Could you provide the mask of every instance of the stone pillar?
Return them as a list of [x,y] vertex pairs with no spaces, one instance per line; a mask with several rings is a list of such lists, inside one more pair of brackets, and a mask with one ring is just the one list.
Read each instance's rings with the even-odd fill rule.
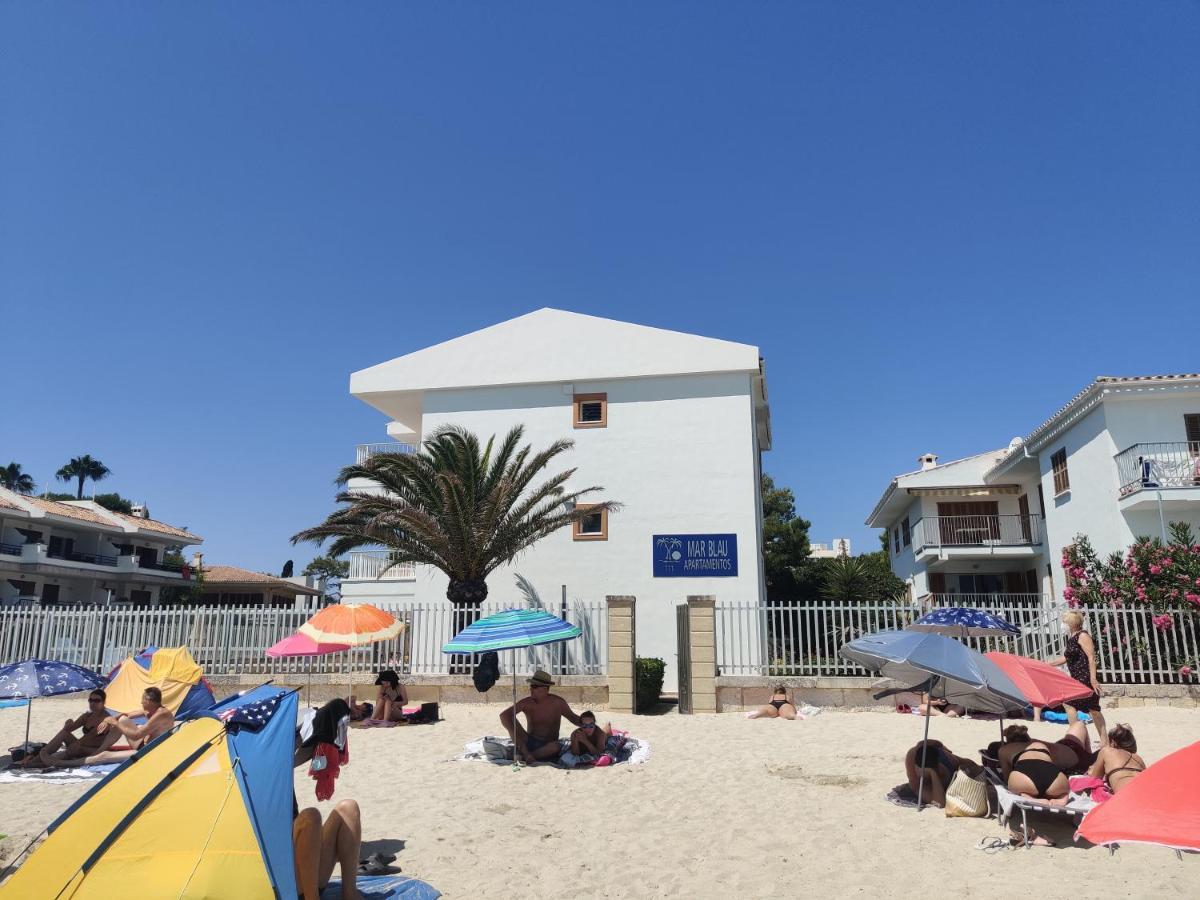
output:
[[693,713],[717,713],[715,649],[715,595],[687,596],[689,611],[689,644],[691,708]]
[[608,649],[607,653],[608,701],[609,711],[616,713],[633,713],[635,709],[636,681],[635,670],[636,655],[635,600],[633,596],[610,596],[606,596],[608,623]]

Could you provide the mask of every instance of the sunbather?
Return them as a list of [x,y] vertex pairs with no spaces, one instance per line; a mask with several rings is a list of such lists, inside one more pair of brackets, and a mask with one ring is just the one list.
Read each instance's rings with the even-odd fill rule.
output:
[[385,670],[380,672],[375,682],[379,689],[371,718],[377,721],[398,722],[405,720],[403,709],[408,701],[408,696],[404,686],[400,683],[397,673],[392,670]]
[[748,713],[746,717],[751,719],[760,718],[779,718],[794,720],[797,716],[796,706],[789,699],[786,685],[779,684],[775,687],[771,698],[766,705],[760,706]]
[[[66,721],[62,729],[35,755],[27,756],[23,761],[24,766],[53,766],[64,760],[82,760],[89,756],[108,750],[120,736],[118,732],[102,733],[98,728],[108,715],[105,708],[106,692],[102,689],[96,689],[88,695],[88,711],[76,719]],[[76,738],[73,733],[82,729],[82,737]]]
[[590,710],[580,713],[581,725],[572,734],[570,740],[570,752],[577,757],[588,755],[599,758],[605,751],[607,741],[611,734],[611,724],[604,729],[598,727],[594,713]]
[[[930,805],[941,808],[945,806],[945,793],[955,772],[960,768],[973,777],[978,777],[982,768],[972,761],[955,755],[940,741],[930,740],[926,742],[919,742],[907,752],[905,760],[906,773],[910,787],[917,796],[918,802],[924,805]],[[924,778],[921,771],[922,761],[925,765]]]
[[174,715],[170,709],[162,705],[162,694],[159,688],[152,686],[143,691],[141,715],[147,720],[141,725],[132,721],[139,713],[123,713],[105,718],[95,729],[101,734],[115,733],[117,740],[121,737],[128,739],[129,750],[117,750],[107,749],[81,759],[57,760],[53,764],[57,766],[68,767],[87,765],[102,765],[122,762],[134,755],[137,751],[174,727],[175,723]]
[[935,716],[958,717],[964,716],[966,712],[966,707],[950,703],[944,698],[935,698],[931,699],[928,693],[922,693],[922,703],[917,708],[919,714],[925,716]]
[[356,900],[360,896],[356,883],[362,839],[361,812],[355,800],[344,800],[337,803],[323,822],[319,811],[315,808],[300,810],[295,814],[293,826],[294,855],[297,884],[302,900],[317,900],[331,879],[335,865],[340,866],[342,893],[343,900]]
[[1065,805],[1069,796],[1069,783],[1063,761],[1068,755],[1074,760],[1074,750],[1061,744],[1031,739],[1025,725],[1012,725],[1004,730],[1005,743],[1000,747],[999,756],[1001,771],[1009,790],[1028,798],[1044,800],[1053,805]]
[[1108,744],[1100,750],[1087,775],[1103,779],[1109,792],[1114,795],[1122,789],[1140,772],[1145,770],[1147,764],[1137,753],[1137,743],[1131,728],[1124,724],[1119,724],[1108,732]]
[[[500,722],[514,742],[517,757],[530,764],[555,759],[560,755],[559,737],[561,721],[564,717],[577,726],[582,724],[581,718],[573,712],[563,698],[549,692],[554,683],[546,672],[538,669],[529,680],[530,696],[521,700],[501,713]],[[522,727],[516,716],[524,712],[528,730]]]

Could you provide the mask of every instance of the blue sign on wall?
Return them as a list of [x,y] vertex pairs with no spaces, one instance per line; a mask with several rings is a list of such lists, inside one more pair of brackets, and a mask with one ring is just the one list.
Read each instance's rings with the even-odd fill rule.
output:
[[676,535],[653,535],[653,577],[733,577],[738,575],[737,534],[676,534]]

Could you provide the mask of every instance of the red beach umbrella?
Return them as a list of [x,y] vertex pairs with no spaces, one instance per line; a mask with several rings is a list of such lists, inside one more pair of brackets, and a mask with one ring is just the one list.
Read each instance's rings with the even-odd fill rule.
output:
[[1200,740],[1165,757],[1133,778],[1111,799],[1097,806],[1086,815],[1077,832],[1078,836],[1098,845],[1125,843],[1155,844],[1172,849],[1200,852],[1200,751]]
[[322,643],[315,641],[307,635],[300,632],[296,632],[278,642],[266,650],[266,655],[273,658],[304,656],[319,656],[342,651],[350,649],[350,645],[342,643]]
[[1058,669],[1040,661],[1003,652],[989,652],[984,655],[1001,668],[1035,707],[1054,707],[1072,699],[1077,699],[1091,695],[1091,689]]

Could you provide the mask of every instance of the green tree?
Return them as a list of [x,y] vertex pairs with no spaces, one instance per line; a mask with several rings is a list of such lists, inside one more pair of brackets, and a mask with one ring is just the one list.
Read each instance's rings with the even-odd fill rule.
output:
[[56,472],[56,479],[67,482],[77,480],[77,492],[76,499],[82,499],[85,481],[90,479],[94,482],[104,479],[111,474],[111,470],[101,462],[85,454],[81,456],[73,458]]
[[332,538],[328,553],[336,557],[357,548],[382,546],[391,552],[396,563],[426,564],[443,571],[450,581],[445,596],[456,606],[476,607],[487,598],[487,575],[545,537],[599,512],[614,512],[620,505],[612,501],[578,502],[603,488],[593,486],[571,491],[564,487],[576,470],[568,469],[534,484],[556,457],[570,449],[574,442],[562,439],[535,453],[530,445],[521,446],[523,426],[514,427],[497,445],[495,435],[482,445],[475,434],[454,425],[435,430],[417,453],[381,453],[341,470],[336,483],[345,487],[351,479],[369,479],[383,488],[383,492],[343,490],[336,499],[346,505],[330,514],[322,524],[300,532],[291,540],[321,543]]
[[801,570],[809,559],[810,548],[808,534],[810,523],[796,515],[794,494],[791,489],[777,487],[770,475],[763,474],[761,480],[764,571],[767,589],[768,603],[792,603],[801,599]]
[[314,557],[303,570],[302,575],[320,579],[323,589],[322,602],[327,603],[339,602],[341,598],[341,580],[349,576],[350,562],[326,555]]
[[905,593],[905,583],[892,573],[886,551],[878,551],[868,554],[817,560],[820,597],[830,602],[846,604],[853,603],[879,604],[893,602]]
[[10,462],[7,466],[0,468],[0,483],[3,487],[20,494],[32,494],[37,487],[31,475],[23,472],[20,463]]
[[104,494],[96,494],[93,498],[94,502],[103,507],[112,511],[127,514],[131,514],[133,505],[131,501],[123,497],[117,493],[108,493]]

